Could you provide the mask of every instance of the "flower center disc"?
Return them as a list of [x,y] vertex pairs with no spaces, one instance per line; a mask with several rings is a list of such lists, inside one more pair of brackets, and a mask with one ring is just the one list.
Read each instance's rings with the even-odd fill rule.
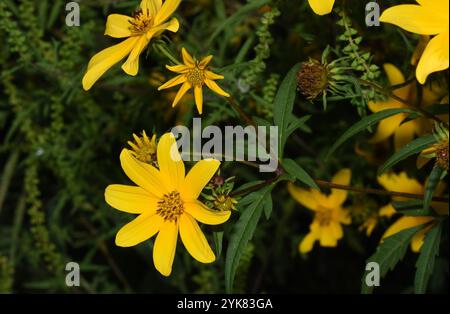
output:
[[436,156],[437,164],[442,168],[448,171],[449,167],[449,144],[448,140],[444,141],[443,141],[437,145],[436,150]]
[[195,67],[188,72],[186,76],[188,81],[194,86],[202,86],[204,82],[204,75],[203,71],[196,67]]
[[141,10],[138,11],[136,11],[133,15],[133,21],[128,22],[131,24],[130,29],[133,34],[141,34],[147,32],[153,25],[153,19],[150,14],[148,9],[146,13]]
[[328,225],[331,223],[332,219],[332,211],[327,209],[323,209],[316,212],[316,214],[315,218],[319,224],[319,225],[324,226]]
[[184,204],[178,191],[173,191],[164,195],[162,199],[158,203],[157,209],[156,213],[158,214],[166,220],[176,222],[179,217],[184,211]]

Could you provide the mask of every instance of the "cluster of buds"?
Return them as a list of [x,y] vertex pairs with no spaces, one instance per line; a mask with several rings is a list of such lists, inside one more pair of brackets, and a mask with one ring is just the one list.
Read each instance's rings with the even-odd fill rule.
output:
[[237,210],[236,205],[238,201],[230,195],[234,188],[234,177],[232,177],[225,179],[218,174],[210,181],[205,190],[211,192],[207,194],[202,192],[202,195],[205,200],[205,204],[210,208],[219,211],[228,211]]
[[157,153],[156,135],[153,135],[151,139],[147,136],[145,131],[143,131],[141,136],[137,136],[136,134],[133,134],[134,142],[128,140],[128,145],[132,148],[131,153],[135,158],[142,162],[147,163],[156,167],[157,167],[157,160],[156,151]]

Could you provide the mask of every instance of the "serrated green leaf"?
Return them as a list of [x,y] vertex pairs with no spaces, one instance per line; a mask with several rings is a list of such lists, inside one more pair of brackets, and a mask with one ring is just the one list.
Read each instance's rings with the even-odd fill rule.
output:
[[430,206],[433,196],[434,193],[441,179],[441,177],[445,170],[438,166],[435,166],[432,171],[430,175],[427,183],[425,189],[423,207],[424,210],[428,210]]
[[[226,254],[225,263],[225,284],[227,293],[232,293],[234,279],[239,262],[243,252],[244,252],[246,246],[253,236],[254,232],[259,221],[264,207],[272,190],[274,185],[269,185],[256,192],[250,194],[254,195],[253,200],[245,209],[241,208],[239,209],[242,213],[239,219],[235,224],[232,235],[230,237],[229,243]],[[241,201],[237,206],[242,206]]]
[[304,183],[310,187],[319,190],[319,188],[315,182],[309,174],[297,163],[294,160],[290,159],[284,159],[282,163],[283,168],[292,176],[296,178],[298,180]]
[[421,294],[425,293],[429,279],[433,272],[436,257],[439,253],[439,249],[441,237],[442,229],[442,223],[439,223],[438,225],[428,232],[424,239],[424,243],[420,251],[420,254],[416,263],[416,267],[417,269],[415,277],[414,290],[416,294]]
[[324,159],[327,160],[336,150],[338,148],[349,139],[359,133],[363,131],[372,126],[378,122],[382,120],[400,113],[413,113],[415,112],[409,109],[403,109],[400,108],[396,109],[387,109],[365,117],[348,129],[332,146]]
[[287,138],[287,131],[289,122],[293,120],[291,117],[296,95],[297,83],[297,74],[300,68],[300,64],[296,64],[288,73],[282,82],[275,97],[273,113],[275,126],[278,126],[279,148],[279,155],[281,159],[282,157],[284,148]]
[[[395,267],[397,263],[403,259],[409,247],[410,242],[413,235],[423,228],[423,224],[412,228],[406,229],[387,238],[378,246],[375,253],[367,259],[366,264],[372,262],[378,263],[380,271],[380,277],[383,278],[387,273]],[[366,294],[372,293],[373,287],[366,286],[366,273],[363,274],[362,281],[361,293]]]
[[436,138],[432,135],[428,135],[416,139],[403,147],[387,160],[379,169],[379,174],[389,169],[396,164],[410,156],[420,152],[436,142]]

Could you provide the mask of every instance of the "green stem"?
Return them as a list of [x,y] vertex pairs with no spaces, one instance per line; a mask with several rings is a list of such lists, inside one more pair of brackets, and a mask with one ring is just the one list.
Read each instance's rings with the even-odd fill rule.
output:
[[174,57],[172,53],[163,45],[159,44],[155,44],[155,47],[165,56],[173,63],[177,65],[183,64],[178,60],[178,59]]

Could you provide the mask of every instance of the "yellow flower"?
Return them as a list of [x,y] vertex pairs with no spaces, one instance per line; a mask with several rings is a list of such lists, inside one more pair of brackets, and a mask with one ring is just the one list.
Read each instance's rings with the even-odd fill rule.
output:
[[[401,113],[385,119],[381,121],[375,134],[370,140],[371,143],[378,143],[383,141],[394,135],[394,144],[396,151],[405,145],[412,141],[415,135],[420,136],[432,130],[432,123],[425,118],[420,118],[405,122],[407,114]],[[376,112],[388,109],[399,108],[408,108],[408,105],[405,104],[390,97],[387,101],[369,102],[369,108],[372,112]],[[415,84],[412,83],[394,90],[394,94],[412,104],[416,103],[417,94]],[[405,82],[405,78],[400,70],[392,64],[384,64],[384,69],[391,85],[397,85]],[[437,85],[429,86],[423,88],[423,99],[422,106],[427,106],[432,104],[438,100],[441,95],[440,89]]]
[[142,132],[142,138],[133,133],[134,142],[128,141],[129,146],[132,148],[131,154],[137,159],[142,162],[151,164],[156,161],[156,154],[157,150],[156,141],[156,134],[153,135],[151,139],[149,139],[145,131]]
[[202,114],[203,104],[203,85],[205,85],[213,91],[218,94],[225,97],[230,97],[230,95],[218,86],[215,82],[215,80],[225,79],[222,75],[216,74],[208,70],[208,65],[211,61],[213,57],[212,55],[206,57],[200,61],[195,60],[187,51],[185,48],[182,48],[183,65],[166,66],[170,71],[180,74],[159,87],[158,90],[161,90],[169,88],[182,84],[173,102],[172,107],[175,107],[184,95],[192,88],[194,88],[194,93],[195,101],[199,114]]
[[173,32],[177,32],[179,28],[179,23],[176,17],[167,22],[182,0],[166,0],[163,4],[161,0],[142,0],[140,4],[140,9],[131,17],[119,14],[113,14],[109,15],[107,20],[105,34],[115,38],[128,38],[118,44],[103,50],[92,57],[88,65],[88,69],[83,78],[82,82],[84,90],[89,90],[102,75],[109,69],[128,55],[127,61],[122,65],[122,69],[128,74],[134,76],[138,73],[139,63],[139,57],[149,43],[151,39],[161,34],[166,30]]
[[[316,190],[307,190],[297,187],[294,184],[288,183],[288,190],[293,198],[299,203],[314,212],[314,218],[310,226],[310,232],[304,237],[299,246],[300,253],[307,253],[311,251],[315,242],[317,239],[322,247],[337,247],[337,241],[343,237],[343,229],[341,224],[351,224],[351,219],[347,210],[342,207],[347,197],[348,192],[344,190],[332,189],[331,194],[327,196]],[[336,184],[349,185],[351,177],[351,169],[343,169],[333,177],[332,182]]]
[[416,77],[420,84],[424,84],[431,73],[447,69],[449,68],[449,0],[416,0],[419,5],[400,5],[392,7],[384,11],[380,18],[380,21],[396,25],[410,32],[422,35],[436,35],[430,41],[424,50],[416,69]]
[[[431,223],[413,236],[411,243],[411,249],[415,252],[419,252],[424,240],[425,235],[436,224],[435,217],[427,216],[404,216],[400,218],[387,229],[382,238],[383,239],[399,232],[403,230],[424,224]],[[387,190],[391,191],[415,194],[424,194],[424,186],[415,179],[410,179],[404,171],[399,174],[383,174],[378,177],[378,182]],[[432,202],[431,205],[439,215],[448,215],[448,204],[435,202]],[[380,209],[379,215],[381,216],[390,217],[397,212],[391,203]],[[445,185],[439,185],[435,194],[440,195],[445,189]],[[395,196],[391,199],[395,202],[409,200],[402,197]]]
[[163,276],[170,276],[179,233],[185,247],[192,257],[203,263],[210,263],[215,260],[215,256],[197,222],[213,225],[224,223],[229,219],[231,212],[227,211],[222,212],[209,210],[197,199],[205,186],[220,166],[220,162],[212,159],[206,159],[196,163],[186,176],[184,164],[178,151],[173,134],[167,133],[161,137],[157,147],[157,156],[159,169],[135,159],[129,150],[123,148],[120,157],[122,167],[126,175],[138,186],[118,185],[109,185],[105,191],[105,199],[108,204],[121,211],[140,215],[118,231],[115,241],[116,245],[122,247],[130,247],[138,244],[157,234],[153,249],[153,260],[156,268]]
[[319,15],[324,15],[328,14],[332,11],[335,0],[308,0],[310,6],[315,13]]

